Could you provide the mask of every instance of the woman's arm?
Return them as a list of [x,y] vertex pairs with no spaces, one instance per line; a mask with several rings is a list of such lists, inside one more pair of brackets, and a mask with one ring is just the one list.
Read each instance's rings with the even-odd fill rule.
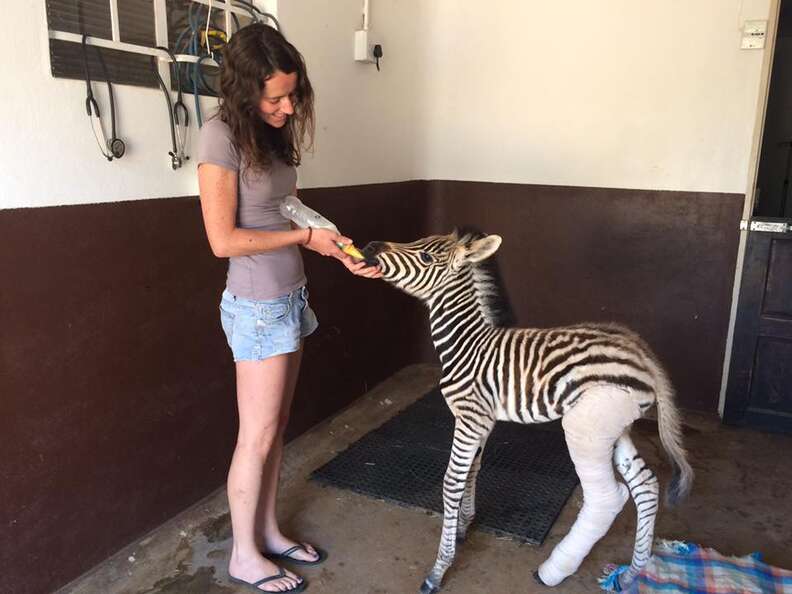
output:
[[332,256],[342,261],[347,268],[355,274],[376,279],[382,275],[376,267],[367,267],[364,262],[355,262],[337,247],[337,243],[351,244],[353,240],[326,229],[296,229],[289,231],[263,231],[237,228],[236,224],[237,196],[237,172],[209,163],[202,163],[198,169],[200,198],[206,232],[213,254],[218,257],[227,257],[249,255],[273,250],[292,245],[302,245],[325,256]]
[[263,231],[238,228],[236,224],[237,196],[237,172],[209,163],[202,163],[198,169],[200,198],[205,228],[212,252],[218,257],[227,257],[248,255],[277,249],[292,245],[305,243],[308,238],[308,230],[274,231]]
[[[355,262],[353,258],[343,253],[343,256],[338,258],[351,273],[368,278],[382,278],[382,273],[377,266],[369,266],[363,261]],[[297,197],[298,190],[296,185],[293,190],[293,195]]]

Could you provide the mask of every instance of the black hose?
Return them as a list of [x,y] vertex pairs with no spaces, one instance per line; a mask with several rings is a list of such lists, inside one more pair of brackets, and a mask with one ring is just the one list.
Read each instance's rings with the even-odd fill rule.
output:
[[177,92],[177,103],[182,103],[182,87],[181,74],[179,64],[176,58],[174,53],[169,49],[165,47],[161,46],[156,46],[154,48],[167,53],[170,58],[173,69],[171,69],[171,74],[175,69]]
[[271,14],[263,11],[251,3],[245,0],[233,0],[233,3],[241,6],[245,8],[250,12],[254,12],[270,20],[275,24],[275,28],[280,32],[280,25],[277,19]]
[[94,46],[107,84],[109,94],[111,115],[111,139],[116,139],[116,120],[115,111],[114,92],[108,71],[102,54],[98,46]]
[[204,76],[203,71],[201,68],[201,64],[204,60],[211,59],[212,56],[204,55],[199,57],[196,63],[197,67],[197,73],[199,82],[203,85],[204,89],[213,97],[218,97],[219,93],[217,92],[209,85]]
[[168,110],[171,136],[173,150],[171,156],[175,158],[178,150],[176,139],[175,127],[172,102],[170,94],[164,81],[160,75],[157,66],[157,60],[156,56],[151,56],[151,68],[165,96]]

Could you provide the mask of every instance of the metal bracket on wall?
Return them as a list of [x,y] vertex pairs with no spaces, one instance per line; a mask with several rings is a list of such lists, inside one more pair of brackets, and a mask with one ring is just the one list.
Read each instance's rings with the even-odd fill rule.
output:
[[757,221],[753,221],[741,220],[739,226],[739,230],[745,230],[778,233],[784,233],[792,231],[792,227],[789,223],[785,222]]

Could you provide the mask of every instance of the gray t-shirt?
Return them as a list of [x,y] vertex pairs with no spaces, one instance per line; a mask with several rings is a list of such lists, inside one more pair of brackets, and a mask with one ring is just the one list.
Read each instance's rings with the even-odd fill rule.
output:
[[[244,169],[230,129],[226,123],[216,117],[204,123],[201,129],[198,147],[198,164],[211,163],[236,172],[238,176],[237,226],[241,228],[273,231],[291,229],[290,222],[279,213],[279,206],[284,197],[294,192],[297,178],[296,168],[281,161],[274,161],[270,171],[262,173],[247,172],[243,175]],[[254,255],[230,257],[226,288],[235,296],[253,300],[269,300],[289,293],[306,283],[301,253],[296,245],[260,253]]]

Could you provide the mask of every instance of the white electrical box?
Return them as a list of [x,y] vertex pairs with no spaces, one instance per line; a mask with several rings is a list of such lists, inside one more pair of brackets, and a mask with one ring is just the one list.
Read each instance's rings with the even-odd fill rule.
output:
[[767,20],[748,20],[744,22],[742,34],[741,49],[762,49],[765,45],[765,41],[767,25]]
[[371,36],[371,32],[368,30],[360,30],[355,31],[354,44],[354,60],[362,62],[374,62],[373,49],[374,44],[370,42]]

